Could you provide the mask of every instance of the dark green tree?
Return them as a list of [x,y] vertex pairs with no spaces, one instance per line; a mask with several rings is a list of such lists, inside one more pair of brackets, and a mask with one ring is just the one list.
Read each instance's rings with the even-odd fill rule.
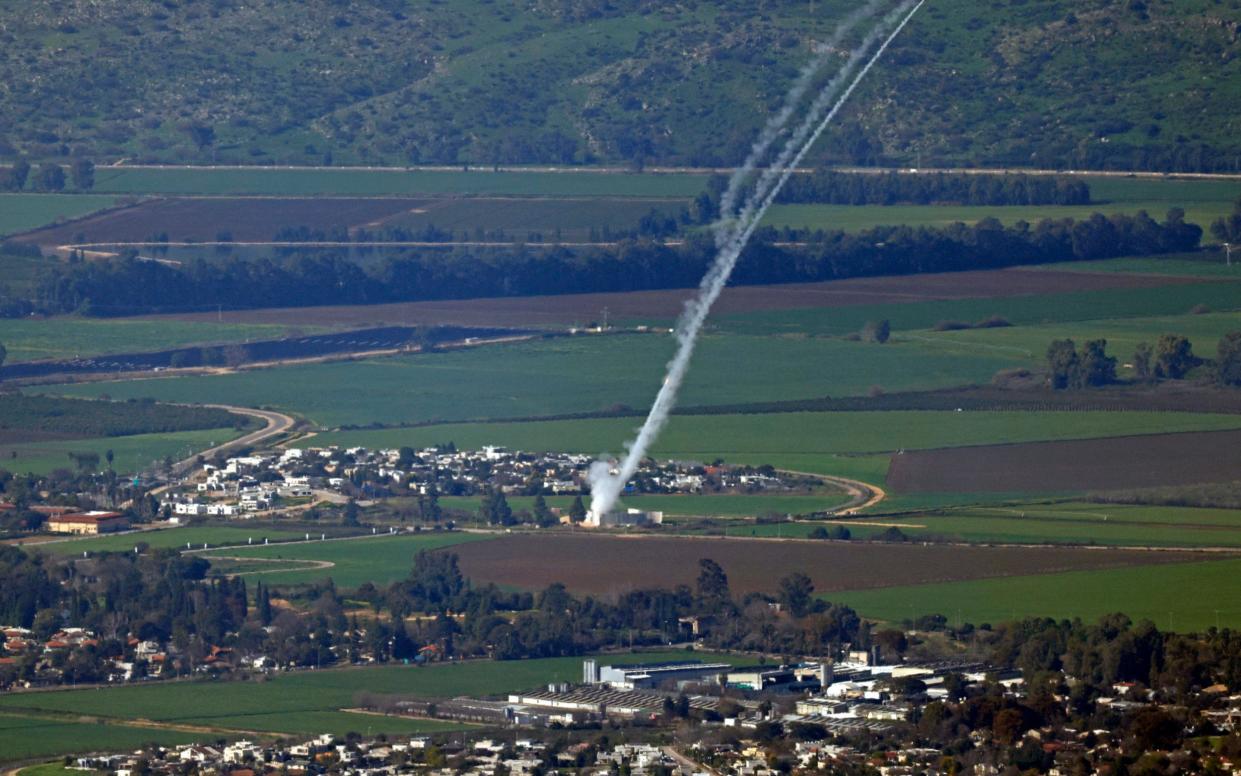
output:
[[503,492],[499,487],[489,489],[484,493],[480,511],[480,515],[485,522],[495,525],[512,525],[516,522],[511,509]]
[[710,612],[717,611],[731,600],[731,595],[727,576],[722,567],[712,559],[703,558],[699,560],[699,572],[696,584],[696,591],[703,610]]
[[4,188],[14,191],[21,191],[25,186],[29,177],[31,166],[27,160],[23,159],[18,159],[13,164],[8,173]]
[[1106,339],[1097,339],[1086,342],[1081,353],[1076,371],[1074,382],[1078,387],[1095,387],[1110,384],[1116,381],[1116,373],[1117,359],[1106,354]]
[[556,520],[555,516],[550,510],[542,493],[538,493],[535,497],[532,509],[533,516],[537,524],[544,528],[555,524]]
[[810,611],[814,586],[810,578],[800,572],[796,572],[780,579],[778,595],[780,601],[789,612],[795,617],[805,616]]
[[1136,379],[1143,381],[1149,381],[1154,378],[1153,365],[1153,349],[1149,343],[1143,342],[1136,346],[1133,358],[1133,366]]
[[1192,345],[1188,339],[1181,335],[1164,334],[1160,337],[1156,343],[1154,351],[1154,373],[1156,377],[1170,379],[1181,379],[1193,368],[1198,365],[1199,361],[1192,352]]
[[1220,384],[1234,386],[1241,385],[1241,331],[1234,331],[1225,334],[1220,340],[1217,347],[1216,370],[1217,379]]
[[861,333],[861,337],[864,341],[882,344],[887,342],[890,337],[890,322],[886,319],[875,321],[868,321],[865,325]]
[[41,191],[60,191],[64,189],[66,181],[64,169],[58,164],[52,163],[45,163],[40,166],[38,180],[38,186]]
[[581,496],[576,496],[570,507],[569,513],[571,520],[575,523],[579,523],[585,520],[587,512]]
[[1078,357],[1075,344],[1072,339],[1054,340],[1050,345],[1046,355],[1051,386],[1058,390],[1067,388],[1072,384],[1078,369]]
[[72,175],[75,188],[81,191],[85,191],[93,189],[95,182],[95,165],[90,159],[77,159],[72,166]]
[[343,516],[343,522],[345,526],[355,527],[359,525],[359,516],[360,510],[356,500],[350,498],[345,505]]
[[1210,227],[1211,234],[1220,242],[1237,244],[1241,242],[1241,197],[1234,204],[1232,213],[1213,222]]

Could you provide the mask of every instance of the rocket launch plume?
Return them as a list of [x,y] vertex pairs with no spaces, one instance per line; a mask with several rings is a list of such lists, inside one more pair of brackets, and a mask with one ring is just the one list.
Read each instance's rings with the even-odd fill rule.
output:
[[[824,87],[796,132],[789,138],[776,161],[765,170],[735,221],[728,223],[728,211],[722,212],[716,234],[719,253],[700,284],[698,293],[688,301],[676,327],[677,351],[668,365],[666,376],[644,423],[634,440],[627,444],[627,452],[615,475],[606,462],[598,461],[591,466],[590,477],[592,495],[590,517],[597,520],[613,509],[625,484],[635,473],[642,459],[666,423],[689,365],[701,328],[711,307],[723,289],[742,251],[786,181],[873,66],[927,0],[905,0],[891,18],[899,18],[897,25],[867,60],[825,115],[821,115],[839,88],[880,34],[875,31],[854,51],[840,74]],[[750,155],[760,157],[779,132],[780,126],[769,132],[770,121]],[[813,76],[806,76],[794,85],[804,92]],[[733,179],[748,177],[743,166]],[[729,203],[735,207],[735,191]]]

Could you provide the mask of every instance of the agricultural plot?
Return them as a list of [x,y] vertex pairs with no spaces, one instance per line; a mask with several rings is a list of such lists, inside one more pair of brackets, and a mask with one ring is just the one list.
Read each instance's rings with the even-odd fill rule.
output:
[[1213,251],[1194,254],[1172,255],[1156,257],[1132,257],[1092,261],[1055,263],[1024,268],[1028,271],[1072,272],[1099,273],[1110,272],[1134,274],[1148,274],[1190,277],[1241,279],[1241,257],[1231,265],[1227,264],[1222,251]]
[[[622,406],[645,407],[653,397],[674,344],[671,337],[661,334],[564,338],[356,362],[302,365],[224,375],[197,376],[66,386],[55,390],[74,396],[150,397],[173,402],[238,404],[277,407],[298,413],[323,426],[418,423],[433,421],[511,418],[608,411]],[[917,346],[883,346],[827,339],[733,337],[706,337],[701,343],[681,401],[685,405],[746,403],[751,401],[865,394],[878,384],[888,391],[944,387],[966,382],[984,382],[1012,361],[986,353],[928,354]]]
[[[679,530],[735,536],[805,538],[814,530],[840,524],[848,528],[854,540],[867,540],[895,526],[912,541],[941,541],[978,543],[1045,544],[1183,548],[1198,547],[1241,547],[1241,511],[1069,503],[1035,504],[1014,503],[948,509],[921,513],[903,512],[837,520],[830,523],[818,521],[727,525],[719,522],[689,521],[678,525]],[[879,510],[892,512],[896,499],[882,503]]]
[[[625,496],[625,506],[649,511],[663,511],[667,517],[682,516],[699,517],[704,516],[724,518],[754,517],[768,513],[789,514],[801,514],[829,510],[846,501],[847,497],[843,492],[827,486],[814,494],[680,495],[643,495]],[[469,511],[478,511],[482,497],[441,497],[439,502],[442,507]],[[508,497],[507,501],[515,511],[532,510],[533,497]],[[573,496],[549,496],[544,499],[550,507],[566,509],[572,504]]]
[[191,526],[129,532],[106,536],[26,542],[23,546],[25,550],[56,554],[79,554],[83,552],[132,552],[136,545],[145,543],[150,549],[187,548],[201,549],[205,545],[212,547],[254,544],[262,544],[264,540],[285,541],[302,539],[306,532],[259,522],[253,522],[244,526],[220,525]]
[[169,168],[99,168],[96,173],[96,191],[121,194],[213,194],[307,196],[317,195],[362,196],[488,195],[501,196],[567,196],[692,197],[704,190],[707,175],[687,174],[623,173],[593,172],[588,169],[564,173],[506,171],[496,172],[487,168],[441,171],[390,169],[269,169],[245,167],[241,168]]
[[[1241,287],[1233,283],[1116,273],[1111,275],[1143,280],[1145,287],[1117,287],[1108,283],[1104,274],[1078,273],[1083,282],[1075,286],[1071,282],[1074,273],[1057,273],[1057,278],[1067,280],[1062,292],[924,301],[913,299],[845,307],[793,309],[736,314],[717,319],[717,327],[726,331],[755,334],[845,335],[859,331],[867,321],[889,320],[896,340],[913,330],[921,333],[946,321],[972,325],[997,315],[1015,326],[1023,326],[1136,317],[1183,316],[1199,305],[1215,311],[1237,310],[1241,303]],[[1011,279],[1016,285],[1024,278],[1039,278],[1043,272],[1013,269]],[[978,336],[985,336],[991,329],[981,329]]]
[[8,350],[7,363],[51,359],[68,359],[120,352],[151,351],[196,345],[215,345],[284,337],[290,333],[290,327],[282,324],[243,324],[219,323],[209,320],[189,322],[167,319],[100,319],[59,317],[41,320],[0,318],[0,340]]
[[[974,224],[984,219],[992,218],[1010,226],[1021,220],[1032,224],[1044,219],[1089,219],[1093,213],[1121,213],[1133,215],[1144,209],[1156,220],[1161,220],[1170,207],[1181,207],[1181,203],[1153,200],[1076,206],[1031,205],[1007,206],[922,205],[862,206],[819,204],[784,204],[772,206],[762,221],[767,226],[816,230],[858,232],[880,226],[901,225],[920,227],[942,228],[954,223]],[[1212,222],[1232,212],[1232,201],[1194,203],[1184,207],[1186,221],[1208,229]]]
[[59,246],[64,244],[156,241],[165,234],[171,241],[272,240],[281,228],[302,226],[327,231],[378,223],[388,218],[422,208],[427,204],[425,200],[396,198],[265,198],[178,198],[146,200],[135,205],[23,235],[19,241],[44,246]]
[[[414,666],[397,665],[302,672],[282,674],[263,682],[174,682],[74,691],[9,694],[0,698],[0,711],[16,713],[20,710],[94,715],[115,719],[148,719],[159,723],[190,724],[313,735],[330,730],[381,733],[408,733],[425,721],[358,714],[342,714],[340,710],[354,707],[361,692],[435,699],[467,695],[500,695],[563,681],[577,681],[581,676],[581,658],[553,658],[504,662],[482,661]],[[737,663],[745,659],[707,653],[674,651],[608,655],[604,661],[616,664],[692,659],[706,659]]]
[[[949,351],[1005,353],[1041,366],[1049,343],[1058,339],[1073,339],[1079,344],[1092,339],[1106,339],[1110,353],[1118,357],[1122,364],[1128,360],[1139,343],[1153,344],[1162,334],[1179,334],[1188,337],[1200,357],[1214,358],[1217,342],[1225,333],[1241,330],[1241,312],[1203,313],[1205,314],[1111,319],[1001,328],[900,334],[905,339],[915,341],[931,349]],[[1241,293],[1237,294],[1237,303],[1241,305]]]
[[1235,480],[1241,467],[1241,431],[1170,434],[1150,434],[1151,428],[1135,418],[1129,429],[1144,435],[1096,439],[997,445],[934,450],[909,451],[893,456],[887,479],[888,486],[897,492],[1077,491],[1135,488],[1165,485],[1185,485]]
[[113,196],[76,194],[47,194],[18,193],[14,194],[0,194],[0,237],[44,226],[61,220],[81,217],[92,212],[113,206],[117,198]]
[[1241,588],[1235,582],[1241,570],[1241,560],[1230,559],[1029,576],[1015,575],[1003,578],[831,593],[830,600],[855,607],[862,615],[897,623],[929,614],[942,614],[952,622],[992,623],[1030,616],[1095,620],[1108,613],[1123,612],[1135,620],[1149,619],[1163,629],[1185,631],[1241,626]]
[[[956,314],[985,317],[996,312],[995,304],[984,301],[1014,297],[1039,297],[1046,315],[1058,315],[1058,305],[1045,303],[1075,292],[1098,292],[1116,289],[1162,289],[1176,284],[1193,283],[1192,278],[1128,276],[1120,273],[1042,272],[1034,274],[1019,268],[887,277],[861,277],[826,282],[726,287],[713,309],[712,325],[754,332],[848,333],[857,331],[868,318],[899,317],[901,308],[921,302],[979,300],[978,309],[956,311],[951,307],[917,316],[924,324],[904,328],[929,328],[936,320]],[[673,321],[691,292],[687,288],[652,291],[416,302],[378,305],[305,308],[279,308],[156,316],[148,320],[252,323],[294,325],[310,324],[359,327],[387,323],[489,326],[576,325],[598,320],[607,307],[612,321]],[[830,307],[832,320],[845,321],[827,328],[820,315],[799,328],[789,322],[765,323],[762,314],[785,310],[790,317]],[[1123,297],[1108,304],[1124,304],[1146,315],[1154,313],[1138,305],[1159,302],[1157,292],[1133,300]],[[735,326],[731,317],[754,313]]]
[[75,464],[69,454],[93,453],[103,460],[108,449],[114,452],[113,468],[123,475],[140,472],[169,458],[175,461],[190,457],[198,452],[229,441],[241,433],[230,429],[201,430],[111,437],[99,437],[28,442],[12,441],[0,441],[0,467],[13,472],[47,474],[58,468],[73,469]]
[[521,534],[455,547],[463,574],[474,581],[537,591],[558,581],[576,593],[613,594],[627,590],[692,585],[697,573],[696,559],[710,558],[724,567],[733,593],[776,592],[779,578],[798,571],[810,577],[819,593],[963,580],[1187,561],[1194,556],[1175,552],[1100,551],[1059,548],[1003,548],[892,544],[857,544],[815,541],[661,537],[635,537]]
[[[440,532],[426,532],[417,534],[339,539],[324,541],[295,542],[279,545],[240,547],[219,553],[210,552],[203,555],[210,561],[214,555],[242,559],[242,566],[233,563],[227,567],[230,573],[262,571],[262,582],[277,585],[313,582],[330,577],[339,587],[353,589],[367,581],[381,586],[406,578],[412,569],[414,556],[420,551],[486,540],[490,535]],[[305,562],[299,571],[281,563],[270,571],[260,562],[269,560]],[[261,561],[245,565],[247,559]]]
[[431,226],[451,231],[459,237],[486,238],[501,233],[510,239],[525,239],[532,233],[538,233],[544,242],[559,239],[569,241],[602,240],[607,236],[605,230],[624,231],[636,229],[641,219],[653,211],[663,217],[677,219],[689,200],[610,197],[576,198],[511,198],[459,198],[430,201],[416,209],[385,219],[381,226],[421,229]]
[[0,764],[37,758],[98,751],[122,751],[134,749],[153,742],[168,746],[204,740],[202,735],[155,728],[90,722],[67,721],[8,713],[2,713],[0,717]]

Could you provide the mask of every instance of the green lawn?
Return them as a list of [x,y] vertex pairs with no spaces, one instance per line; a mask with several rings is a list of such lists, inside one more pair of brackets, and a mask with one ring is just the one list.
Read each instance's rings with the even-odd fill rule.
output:
[[[501,662],[483,661],[416,666],[391,665],[375,667],[297,672],[277,675],[268,681],[196,682],[157,683],[101,689],[0,695],[0,710],[32,709],[126,719],[137,718],[188,724],[207,724],[252,729],[266,729],[310,735],[345,727],[358,731],[409,733],[410,721],[369,715],[339,716],[339,710],[356,706],[359,693],[395,694],[433,699],[469,695],[498,695],[539,687],[553,681],[577,681],[581,675],[581,658],[556,658]],[[603,664],[648,662],[694,658],[744,663],[746,659],[705,653],[671,651],[613,655],[600,658]]]
[[867,321],[888,319],[895,336],[910,330],[932,329],[939,321],[962,321],[972,324],[997,314],[1017,326],[1120,318],[1185,315],[1198,304],[1219,311],[1241,309],[1241,285],[1216,281],[1152,288],[1095,290],[1057,294],[907,303],[898,303],[757,312],[725,316],[716,320],[716,325],[723,330],[747,334],[812,334],[841,335],[859,331]]
[[9,193],[0,195],[0,236],[33,229],[62,220],[80,217],[92,212],[112,206],[118,198],[111,196],[84,194],[55,194]]
[[952,622],[993,623],[1028,616],[1094,619],[1109,613],[1124,612],[1134,619],[1150,619],[1162,628],[1180,631],[1200,630],[1213,626],[1241,627],[1241,587],[1235,583],[1241,571],[1241,558],[1096,571],[1086,571],[832,593],[831,600],[851,605],[865,616],[896,622],[927,614],[943,614]]
[[[33,758],[99,751],[121,751],[132,750],[152,742],[168,746],[191,743],[203,740],[203,736],[171,731],[121,725],[63,721],[0,713],[0,763],[21,761]],[[47,776],[41,772],[34,776]]]
[[265,169],[256,167],[245,169],[151,169],[99,168],[96,173],[96,191],[123,194],[158,193],[163,194],[396,195],[446,194],[536,196],[693,197],[705,188],[706,175],[618,174],[585,171],[569,173],[513,172],[495,172],[484,168],[468,171],[409,171],[396,168],[383,170]]
[[[353,589],[368,581],[381,586],[406,578],[412,569],[414,556],[421,550],[430,550],[471,541],[487,540],[491,535],[480,534],[425,532],[425,533],[305,542],[231,549],[221,554],[231,557],[325,561],[335,565],[329,568],[298,571],[276,570],[261,575],[263,582],[273,584],[296,584],[315,581],[330,577],[340,588]],[[255,564],[246,571],[263,570],[263,566]],[[203,557],[212,558],[210,552]]]
[[[8,363],[45,359],[69,358],[102,354],[153,351],[202,344],[216,344],[282,337],[288,335],[291,327],[262,324],[225,324],[158,320],[58,317],[46,319],[0,319],[0,340],[8,349]],[[317,331],[319,327],[299,327],[298,331],[305,333]]]
[[319,710],[302,712],[292,711],[270,713],[258,712],[197,718],[194,723],[238,730],[277,734],[300,735],[330,733],[342,738],[351,732],[370,737],[381,732],[390,735],[418,735],[462,729],[465,725],[456,722],[384,716],[356,712]]
[[115,453],[113,466],[118,473],[129,474],[142,471],[170,456],[174,460],[181,460],[201,451],[236,438],[239,433],[230,428],[177,432],[22,443],[0,443],[0,467],[13,472],[45,474],[59,468],[74,468],[68,453],[96,452],[103,460],[108,449]]
[[196,549],[207,543],[212,547],[238,545],[244,546],[250,541],[261,544],[264,538],[274,541],[284,541],[302,539],[306,531],[275,527],[269,523],[256,521],[244,525],[209,525],[180,527],[129,533],[118,535],[68,539],[25,545],[27,551],[35,550],[55,554],[77,554],[82,552],[131,551],[136,543],[146,543],[151,549],[184,548],[189,544]]
[[[644,408],[653,399],[674,346],[670,336],[653,335],[565,338],[440,353],[420,354],[356,362],[303,365],[218,376],[197,376],[65,386],[56,390],[73,396],[150,397],[179,402],[206,403],[218,402],[289,409],[325,426],[414,423],[441,420],[512,418],[605,410],[619,404]],[[989,380],[995,371],[1011,364],[1011,359],[986,353],[930,354],[919,345],[877,345],[828,339],[708,336],[700,344],[681,399],[682,405],[715,404],[865,394],[876,384],[888,391],[941,387]]]
[[[1209,414],[1082,412],[995,412],[892,411],[886,412],[821,412],[696,416],[674,416],[652,451],[658,458],[709,461],[717,457],[733,463],[770,464],[783,468],[881,481],[877,475],[886,474],[887,459],[873,454],[912,449],[1199,430],[1216,430],[1241,427],[1241,417]],[[404,429],[364,430],[320,434],[305,441],[304,446],[362,446],[374,448],[417,447],[452,442],[462,449],[497,444],[528,451],[559,450],[592,453],[619,451],[640,421],[628,418],[566,421],[454,424]]]

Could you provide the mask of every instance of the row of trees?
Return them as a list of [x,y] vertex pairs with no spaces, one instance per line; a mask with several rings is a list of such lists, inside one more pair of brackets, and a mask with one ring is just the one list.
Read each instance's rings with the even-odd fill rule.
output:
[[1015,205],[1087,205],[1092,201],[1089,187],[1083,180],[1066,177],[980,174],[873,174],[836,172],[830,169],[819,169],[813,175],[792,176],[779,194],[778,201],[788,203],[821,203],[847,205],[948,204],[1000,206]]
[[[21,191],[26,189],[28,184],[36,191],[55,192],[64,190],[69,182],[64,167],[60,164],[49,162],[41,164],[37,170],[33,170],[29,162],[24,159],[19,159],[8,168],[0,169],[0,189],[8,191]],[[95,165],[90,159],[81,158],[74,161],[70,168],[73,188],[80,191],[93,190],[95,183]]]
[[[1154,344],[1140,342],[1135,349],[1132,364],[1135,378],[1140,381],[1184,379],[1193,369],[1205,365],[1212,366],[1215,382],[1227,386],[1241,386],[1241,331],[1228,332],[1219,340],[1214,361],[1194,355],[1192,343],[1184,335],[1169,334],[1161,335]],[[1051,388],[1058,389],[1099,387],[1117,382],[1117,359],[1106,352],[1107,341],[1103,339],[1089,340],[1079,351],[1073,339],[1054,340],[1048,347],[1046,358]]]
[[[319,253],[280,260],[232,260],[215,264],[203,261],[177,266],[139,260],[133,254],[100,262],[48,263],[27,306],[46,312],[109,315],[229,308],[278,307],[641,290],[695,286],[716,253],[713,239],[704,233],[676,245],[627,240],[614,247],[573,249],[560,246],[539,253],[520,246],[510,249],[408,250],[367,268],[336,255]],[[995,219],[985,219],[972,226],[958,223],[943,228],[881,227],[858,233],[762,229],[743,255],[733,278],[737,284],[762,284],[979,269],[1077,259],[1083,260],[1189,251],[1198,247],[1203,230],[1184,221],[1184,212],[1174,208],[1160,224],[1143,212],[1133,216],[1096,214],[1085,220],[1044,220],[1033,226],[1022,221],[1007,228]]]

